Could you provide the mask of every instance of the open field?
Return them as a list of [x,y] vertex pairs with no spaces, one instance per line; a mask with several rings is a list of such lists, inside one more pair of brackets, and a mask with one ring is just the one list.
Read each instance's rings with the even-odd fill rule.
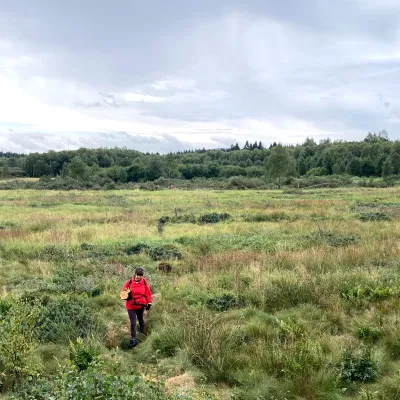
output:
[[[147,399],[237,399],[248,400],[321,399],[400,400],[400,189],[342,189],[302,191],[103,191],[40,191],[18,190],[0,192],[0,330],[0,379],[3,396],[9,396],[15,384],[19,399],[48,398],[50,392],[60,399],[70,399],[61,385],[66,379],[77,394],[83,378],[91,382],[91,369],[104,371],[104,382],[112,376],[123,376],[114,386],[126,391],[134,369],[137,378],[132,386]],[[118,296],[120,288],[139,264],[144,267],[154,295],[154,304],[147,318],[147,335],[134,350],[125,350],[128,333],[128,317]],[[172,265],[172,273],[166,274],[157,269],[162,260]],[[174,384],[187,386],[187,391],[177,391]],[[34,383],[26,383],[31,375]]]

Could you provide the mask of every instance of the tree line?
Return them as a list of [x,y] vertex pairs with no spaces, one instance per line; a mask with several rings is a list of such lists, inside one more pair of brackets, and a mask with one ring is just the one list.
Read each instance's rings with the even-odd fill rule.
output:
[[237,176],[253,178],[267,178],[276,179],[280,183],[281,179],[290,176],[310,176],[349,175],[364,177],[388,177],[400,174],[400,141],[391,141],[385,131],[375,133],[368,133],[364,140],[351,142],[323,140],[318,143],[313,138],[307,138],[302,144],[285,146],[273,142],[267,149],[261,142],[247,143],[241,149],[237,143],[225,149],[205,150],[193,150],[171,153],[165,155],[144,153],[124,148],[102,149],[93,149],[83,148],[72,151],[51,151],[44,153],[32,153],[28,155],[0,152],[0,172],[2,177],[20,176],[41,178],[48,177],[70,178],[82,181],[101,181],[125,183],[153,181],[162,178],[189,180],[195,178],[219,178],[224,179]]

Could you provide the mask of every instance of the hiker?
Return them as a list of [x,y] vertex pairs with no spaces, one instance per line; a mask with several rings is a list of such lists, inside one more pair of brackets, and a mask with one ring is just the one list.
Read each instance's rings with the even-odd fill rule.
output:
[[139,323],[139,332],[143,334],[144,328],[144,317],[143,319],[144,310],[150,310],[152,303],[152,298],[150,288],[147,280],[143,277],[144,273],[144,269],[141,267],[136,267],[134,277],[126,282],[123,287],[122,290],[130,288],[131,291],[128,299],[126,302],[126,307],[129,316],[131,328],[131,334],[130,347],[134,347],[137,345],[136,334],[136,316]]

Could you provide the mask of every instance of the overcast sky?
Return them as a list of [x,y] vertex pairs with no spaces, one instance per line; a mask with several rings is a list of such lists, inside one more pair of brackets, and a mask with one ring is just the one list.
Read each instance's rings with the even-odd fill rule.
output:
[[301,143],[306,137],[357,140],[364,138],[369,131],[388,130],[390,139],[400,139],[400,0],[390,0],[94,0],[0,0],[0,150],[24,152],[91,147],[126,147],[143,151],[164,152],[203,147],[210,148],[227,147],[232,143],[261,140],[266,146],[274,141],[285,143]]

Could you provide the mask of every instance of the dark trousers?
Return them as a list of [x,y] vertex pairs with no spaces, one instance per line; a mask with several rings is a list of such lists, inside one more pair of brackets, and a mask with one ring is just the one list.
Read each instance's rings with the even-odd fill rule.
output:
[[140,308],[142,309],[136,310],[127,310],[129,315],[131,330],[131,339],[136,338],[136,317],[137,317],[139,324],[139,332],[143,333],[144,327],[144,320],[143,316],[144,312],[144,307]]

